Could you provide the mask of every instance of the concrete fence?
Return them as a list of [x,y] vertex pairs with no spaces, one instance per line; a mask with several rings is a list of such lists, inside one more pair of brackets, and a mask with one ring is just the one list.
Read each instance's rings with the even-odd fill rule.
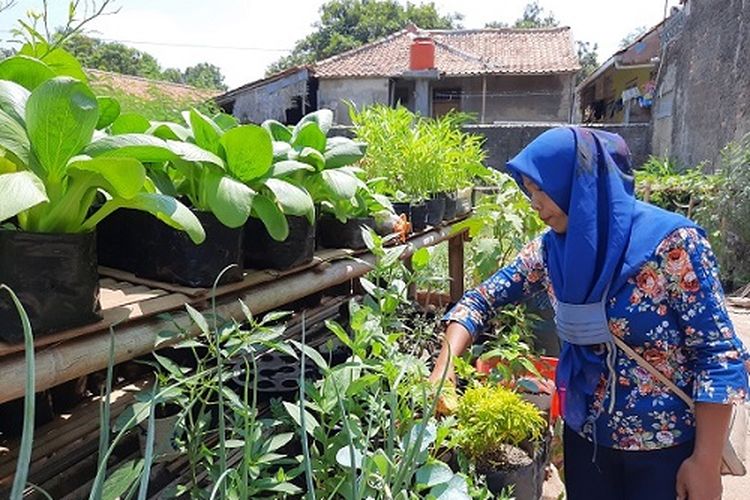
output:
[[[564,123],[541,123],[537,122],[525,123],[508,122],[504,123],[477,125],[466,125],[464,128],[466,132],[485,136],[484,146],[487,153],[486,164],[491,167],[502,170],[507,162],[536,137],[549,128],[569,125]],[[637,167],[643,164],[651,153],[651,124],[631,124],[629,125],[593,125],[592,128],[601,129],[621,135],[630,147],[634,164]],[[343,135],[351,137],[352,133],[351,127],[337,126],[331,129],[328,135]]]

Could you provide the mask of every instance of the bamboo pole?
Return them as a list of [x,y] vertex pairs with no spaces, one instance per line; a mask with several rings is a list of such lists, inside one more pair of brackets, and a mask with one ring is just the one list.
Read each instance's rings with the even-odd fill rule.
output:
[[[217,298],[217,313],[224,318],[232,317],[241,320],[244,316],[239,301],[245,302],[254,315],[272,310],[321,290],[326,289],[365,274],[371,269],[375,259],[373,255],[368,253],[348,260],[337,261],[295,274],[284,276],[276,280],[242,292]],[[39,350],[36,354],[36,390],[41,391],[68,381],[106,368],[109,354],[109,332],[100,332]],[[155,350],[159,332],[175,330],[175,324],[192,336],[198,335],[199,331],[184,311],[179,310],[172,313],[172,321],[159,317],[125,323],[116,329],[114,359],[117,364],[145,355]],[[0,363],[0,403],[24,396],[25,366],[23,352],[1,358]],[[452,238],[463,238],[463,232],[456,232],[449,226],[430,231],[414,238],[403,246],[402,258],[408,258],[418,248],[432,246]],[[167,341],[159,347],[170,345]]]

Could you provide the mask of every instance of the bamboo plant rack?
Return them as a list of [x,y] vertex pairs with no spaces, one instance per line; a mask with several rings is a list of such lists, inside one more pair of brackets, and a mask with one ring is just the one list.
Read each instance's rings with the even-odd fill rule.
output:
[[[115,334],[114,363],[120,364],[155,351],[160,332],[175,329],[175,323],[193,335],[198,334],[184,309],[185,303],[207,313],[211,307],[211,290],[185,287],[142,279],[123,271],[100,267],[102,319],[97,323],[48,335],[35,340],[36,390],[42,391],[105,369],[108,363],[110,337],[109,330],[113,326]],[[318,251],[310,264],[283,272],[247,270],[242,281],[218,287],[215,300],[218,315],[241,319],[243,315],[239,301],[243,301],[255,315],[276,309],[308,296],[362,276],[372,268],[375,258],[370,252],[340,249]],[[95,466],[99,429],[99,406],[98,397],[85,401],[68,414],[55,419],[36,431],[29,479],[52,487],[69,481]],[[463,294],[464,242],[469,238],[466,230],[456,228],[458,219],[442,227],[434,228],[413,236],[403,245],[402,257],[408,265],[412,254],[418,249],[448,242],[449,255],[450,299],[455,301]],[[0,343],[0,404],[23,397],[25,374],[23,344]],[[12,485],[17,453],[17,440],[0,443],[0,493]],[[132,403],[135,393],[144,388],[148,382],[142,380],[125,383],[112,394],[112,420]],[[168,341],[157,344],[159,348],[170,346]],[[62,498],[80,498],[74,492]],[[117,461],[133,458],[131,453]],[[170,465],[159,464],[160,468],[170,469]],[[78,488],[82,494],[85,484]],[[166,471],[158,469],[156,475]]]

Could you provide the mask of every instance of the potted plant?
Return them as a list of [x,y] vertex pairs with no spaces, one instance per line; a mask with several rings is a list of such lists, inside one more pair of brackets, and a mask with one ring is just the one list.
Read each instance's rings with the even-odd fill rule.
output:
[[396,214],[407,216],[415,232],[425,230],[427,209],[424,203],[427,193],[421,184],[425,179],[429,181],[429,176],[422,176],[415,180],[420,174],[419,166],[422,160],[429,157],[429,145],[416,140],[413,128],[417,117],[404,107],[391,108],[387,106],[374,105],[358,111],[352,106],[348,109],[355,128],[356,139],[368,143],[368,155],[362,160],[361,165],[369,179],[383,178],[389,182],[379,184],[377,193],[389,196]]
[[392,225],[376,223],[382,221],[390,221],[393,214],[391,205],[387,197],[374,193],[369,186],[360,187],[352,198],[348,199],[325,201],[321,204],[321,214],[318,220],[318,242],[321,247],[328,248],[339,248],[360,249],[367,248],[362,234],[362,226],[388,233],[392,232]]
[[[0,80],[0,171],[0,223],[5,223],[0,231],[0,280],[14,288],[28,312],[36,335],[98,320],[98,279],[94,229],[103,219],[118,209],[130,208],[146,212],[187,233],[196,242],[202,241],[205,235],[200,223],[187,207],[171,196],[160,193],[146,175],[145,167],[125,150],[113,147],[111,156],[93,157],[88,148],[103,117],[97,98],[83,81],[67,76],[56,76],[43,60],[27,55],[15,57],[18,81]],[[7,302],[0,301],[0,322],[4,327],[0,333],[4,340],[13,341],[21,339],[21,325]],[[92,210],[97,193],[103,193],[106,199],[102,205]],[[23,50],[32,51],[33,47],[25,46]]]
[[136,272],[153,278],[174,281],[193,286],[210,286],[221,270],[231,264],[236,266],[222,277],[223,282],[239,280],[245,255],[244,239],[249,218],[253,216],[268,229],[257,230],[246,239],[254,245],[256,233],[269,234],[278,239],[287,237],[288,229],[284,212],[313,218],[312,201],[304,190],[274,176],[272,165],[273,152],[270,139],[264,130],[254,125],[239,125],[222,115],[210,118],[193,109],[185,113],[187,127],[175,123],[157,122],[151,124],[148,130],[157,137],[129,133],[116,138],[130,142],[145,141],[152,147],[142,150],[144,160],[148,159],[151,166],[149,172],[159,186],[187,200],[203,219],[209,221],[209,245],[198,248],[186,241],[175,241],[172,234],[154,235],[154,244],[169,251],[154,250],[161,258],[149,261]]
[[466,390],[459,400],[457,415],[457,444],[461,452],[476,465],[477,471],[486,476],[488,489],[498,495],[507,485],[514,485],[514,497],[519,500],[536,500],[541,497],[546,457],[546,438],[548,434],[547,423],[535,406],[525,401],[517,394],[502,386],[474,384]]
[[[152,451],[154,463],[173,461],[182,454],[178,441],[183,431],[182,424],[185,416],[183,408],[190,403],[186,400],[173,402],[165,401],[154,402],[154,419],[152,432],[153,446]],[[145,456],[149,434],[149,423],[147,419],[138,423],[138,440],[142,456]],[[143,400],[144,393],[139,393],[140,399]],[[148,400],[142,403],[149,404]]]
[[[438,226],[442,220],[454,219],[457,213],[466,214],[472,207],[465,203],[467,190],[475,178],[488,175],[483,163],[485,156],[480,137],[463,132],[461,127],[468,119],[467,115],[453,112],[437,119],[422,118],[402,107],[393,108],[376,105],[357,111],[350,106],[350,113],[358,139],[368,143],[368,155],[361,163],[369,178],[386,178],[390,181],[382,193],[391,197],[396,213],[404,213],[409,215],[415,231],[421,231],[427,226]],[[463,188],[460,204],[458,193]]]
[[468,114],[452,111],[439,118],[420,122],[420,134],[430,138],[434,151],[435,171],[437,197],[445,199],[445,209],[442,220],[452,220],[458,215],[465,215],[471,209],[471,205],[466,203],[467,195],[471,193],[470,187],[477,178],[487,177],[489,171],[483,164],[486,154],[482,148],[483,139],[479,136],[464,132],[462,128],[471,118]]
[[[323,109],[307,115],[292,129],[276,121],[269,120],[261,124],[273,141],[274,163],[272,170],[274,178],[302,187],[310,196],[314,204],[321,206],[324,202],[332,204],[339,201],[354,198],[358,188],[366,186],[357,176],[359,170],[352,166],[365,155],[365,145],[344,137],[325,137],[332,124],[332,111]],[[259,235],[259,243],[246,258],[248,262],[282,269],[304,264],[312,259],[315,245],[315,228],[309,220],[301,220],[292,216],[286,216],[290,228],[289,237],[281,239]]]

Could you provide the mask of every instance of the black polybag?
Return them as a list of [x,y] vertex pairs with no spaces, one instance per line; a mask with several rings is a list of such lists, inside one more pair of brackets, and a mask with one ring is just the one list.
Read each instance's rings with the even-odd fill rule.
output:
[[317,234],[318,232],[318,242],[322,248],[330,248],[365,249],[366,245],[362,235],[362,226],[366,226],[375,229],[375,221],[373,217],[360,217],[348,219],[344,224],[330,214],[323,214],[318,221]]
[[[6,284],[15,292],[29,317],[34,337],[99,321],[99,278],[97,270],[96,237],[94,232],[74,234],[33,233],[9,230],[0,230],[0,283]],[[0,293],[0,339],[10,343],[23,340],[22,324],[14,303],[7,293]]]
[[315,247],[315,228],[304,216],[286,216],[289,227],[289,234],[286,240],[280,242],[275,240],[271,237],[260,219],[250,217],[245,226],[245,267],[255,269],[264,269],[268,268],[280,270],[288,269],[308,263],[313,259]]

